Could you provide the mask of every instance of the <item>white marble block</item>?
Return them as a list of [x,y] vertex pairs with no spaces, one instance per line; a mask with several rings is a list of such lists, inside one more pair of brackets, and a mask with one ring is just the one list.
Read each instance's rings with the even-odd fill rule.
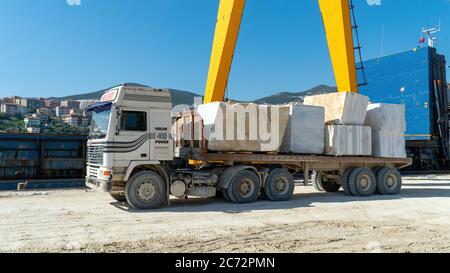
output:
[[364,125],[365,118],[369,101],[368,97],[356,93],[344,92],[336,93],[305,97],[304,102],[305,105],[321,106],[325,108],[325,123],[329,125],[337,124],[344,125]]
[[365,123],[366,126],[370,126],[373,130],[394,131],[402,133],[406,131],[406,127],[405,106],[401,104],[384,104],[379,103],[375,104],[370,104],[367,111]]
[[372,135],[371,128],[366,126],[333,125],[326,126],[325,135],[325,152],[327,155],[346,156],[368,156],[372,155]]
[[404,134],[399,132],[393,131],[372,130],[372,155],[376,157],[395,158],[407,158],[405,144],[406,146]]
[[203,119],[204,127],[204,136],[207,143],[208,150],[213,151],[248,152],[277,152],[280,150],[289,117],[289,106],[284,106],[264,105],[236,103],[213,102],[215,103],[203,104],[198,107],[197,111]]
[[284,153],[307,154],[323,154],[324,150],[324,143],[325,126],[324,122],[325,116],[325,112],[323,107],[300,105],[290,105],[290,115],[286,130],[284,139],[281,150]]

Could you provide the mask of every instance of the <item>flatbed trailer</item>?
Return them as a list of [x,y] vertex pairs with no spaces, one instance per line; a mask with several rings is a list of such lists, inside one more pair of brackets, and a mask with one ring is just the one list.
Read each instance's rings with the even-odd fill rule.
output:
[[408,158],[384,158],[360,156],[339,156],[305,155],[281,154],[229,153],[200,153],[202,154],[191,155],[189,159],[209,163],[214,163],[221,162],[230,165],[239,164],[262,165],[281,165],[287,168],[297,169],[297,171],[301,171],[308,172],[309,170],[318,171],[342,171],[351,167],[365,167],[369,168],[382,167],[390,167],[398,169],[402,169],[412,164],[412,159]]
[[[273,154],[237,153],[208,153],[191,154],[190,159],[205,165],[213,165],[222,164],[231,169],[236,169],[232,173],[224,176],[233,177],[235,173],[246,169],[251,170],[259,174],[261,183],[264,189],[268,188],[268,183],[270,183],[270,173],[276,170],[286,170],[292,175],[303,172],[304,182],[306,186],[309,182],[311,170],[312,172],[312,184],[318,191],[337,192],[342,187],[345,193],[349,195],[368,196],[376,192],[383,194],[398,194],[401,189],[401,175],[398,170],[408,167],[412,164],[412,159],[408,158],[385,158],[361,156],[337,156],[315,155]],[[219,182],[218,188],[227,188],[228,185],[225,186]]]

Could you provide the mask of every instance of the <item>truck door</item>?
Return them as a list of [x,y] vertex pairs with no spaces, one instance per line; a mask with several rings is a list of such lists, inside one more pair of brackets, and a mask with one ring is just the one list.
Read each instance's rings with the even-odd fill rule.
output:
[[150,158],[149,152],[150,146],[150,135],[148,123],[149,117],[149,112],[140,110],[128,109],[124,108],[121,112],[119,119],[120,125],[120,133],[114,137],[114,150],[115,160],[121,161],[138,160],[149,160]]

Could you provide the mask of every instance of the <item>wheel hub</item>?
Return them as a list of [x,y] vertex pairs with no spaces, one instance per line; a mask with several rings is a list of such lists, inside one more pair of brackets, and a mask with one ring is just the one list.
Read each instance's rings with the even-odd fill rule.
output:
[[150,200],[155,196],[156,190],[155,186],[150,182],[146,182],[148,183],[144,183],[138,187],[138,195],[140,199],[144,201],[148,201]]
[[359,183],[361,187],[365,190],[370,187],[370,182],[371,180],[369,176],[367,175],[363,175],[365,176],[362,176]]
[[245,180],[242,180],[239,187],[239,191],[241,195],[245,197],[250,195],[252,194],[254,189],[253,190],[253,185],[252,181],[248,179],[243,179]]
[[389,175],[386,182],[388,186],[388,187],[393,188],[397,185],[397,180],[395,176],[396,175]]
[[282,193],[286,191],[288,187],[287,188],[288,183],[287,179],[283,177],[281,177],[277,179],[275,183],[275,189],[278,193]]

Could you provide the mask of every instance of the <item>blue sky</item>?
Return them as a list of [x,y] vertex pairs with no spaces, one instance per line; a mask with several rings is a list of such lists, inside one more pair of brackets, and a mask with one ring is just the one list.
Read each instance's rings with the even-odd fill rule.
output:
[[[210,54],[219,0],[81,0],[81,6],[69,6],[66,0],[2,0],[0,10],[0,97],[12,95],[29,96],[62,96],[96,91],[122,82],[137,82],[156,87],[167,87],[203,93],[206,82]],[[319,84],[335,84],[317,0],[248,0],[230,78],[228,91],[231,98],[245,100],[255,99],[282,91],[302,91]],[[365,0],[354,0],[359,25],[364,58],[372,58],[411,49],[419,44],[421,27],[437,25],[441,21],[443,31],[438,35],[438,51],[450,58],[450,0],[381,0],[381,6],[369,6]],[[381,39],[384,24],[384,44],[382,48]]]

